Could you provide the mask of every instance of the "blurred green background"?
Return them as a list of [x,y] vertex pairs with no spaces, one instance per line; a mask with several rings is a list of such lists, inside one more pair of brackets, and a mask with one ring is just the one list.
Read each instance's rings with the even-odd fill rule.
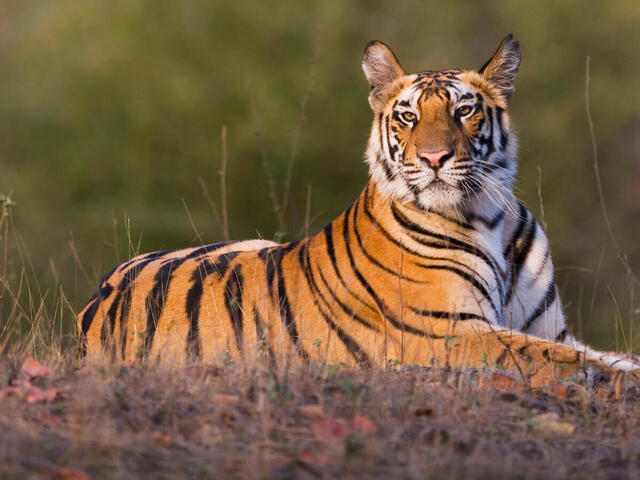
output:
[[[231,237],[274,237],[278,228],[263,170],[263,149],[281,193],[296,130],[300,126],[284,240],[303,235],[307,187],[311,184],[311,230],[318,230],[353,200],[367,181],[363,155],[371,117],[360,64],[363,46],[373,38],[390,44],[407,71],[453,67],[478,68],[489,57],[505,34],[513,32],[522,44],[523,58],[512,110],[521,141],[519,195],[547,226],[570,323],[591,343],[601,348],[624,348],[622,337],[613,325],[623,325],[629,342],[640,324],[638,284],[626,274],[604,226],[595,181],[590,137],[585,112],[585,56],[591,55],[591,107],[596,129],[604,193],[615,234],[632,270],[640,274],[639,222],[640,202],[640,4],[637,0],[540,2],[370,1],[297,1],[115,0],[51,1],[3,0],[0,4],[0,193],[11,193],[15,203],[9,257],[9,283],[16,292],[24,264],[37,280],[41,293],[52,299],[59,283],[67,293],[70,307],[80,310],[102,274],[134,250],[141,252],[217,241],[224,235],[197,178],[202,178],[219,210],[220,129],[228,128],[228,206]],[[65,313],[64,331],[72,331],[71,313]],[[300,102],[311,92],[300,123]],[[71,238],[86,275],[74,259]]]

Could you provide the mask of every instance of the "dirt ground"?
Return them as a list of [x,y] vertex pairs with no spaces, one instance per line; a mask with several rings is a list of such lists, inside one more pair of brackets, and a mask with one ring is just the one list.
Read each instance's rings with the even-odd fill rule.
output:
[[171,370],[148,366],[126,367],[78,367],[75,360],[42,361],[6,358],[0,361],[0,478],[53,478],[78,480],[92,478],[369,478],[438,479],[511,478],[640,478],[640,383],[634,379],[590,378],[559,382],[531,390],[510,375],[493,369],[454,371],[434,370],[409,366],[383,370],[350,370],[335,366],[292,368],[287,372],[244,368],[239,365],[217,366],[203,365]]

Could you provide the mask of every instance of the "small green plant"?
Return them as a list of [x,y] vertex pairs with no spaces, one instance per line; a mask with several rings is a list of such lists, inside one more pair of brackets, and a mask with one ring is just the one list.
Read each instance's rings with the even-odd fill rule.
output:
[[456,340],[459,337],[455,336],[446,335],[444,340],[445,342],[445,348],[447,352],[450,352],[451,350],[459,345],[455,344]]
[[386,365],[387,369],[391,370],[395,370],[401,363],[402,362],[398,359],[388,359]]
[[487,352],[483,352],[481,359],[481,363],[485,366],[488,366],[489,364],[488,360],[488,356]]

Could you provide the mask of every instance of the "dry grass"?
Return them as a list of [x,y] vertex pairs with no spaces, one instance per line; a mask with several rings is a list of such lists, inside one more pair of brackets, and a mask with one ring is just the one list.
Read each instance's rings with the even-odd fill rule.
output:
[[[627,382],[616,401],[610,388],[575,384],[527,391],[505,376],[479,372],[445,373],[410,367],[388,370],[345,370],[338,368],[303,367],[284,377],[267,369],[248,371],[238,365],[196,366],[172,371],[151,366],[125,367],[86,366],[81,369],[71,353],[48,357],[54,374],[37,380],[42,388],[58,390],[55,401],[30,403],[14,394],[0,400],[0,477],[6,478],[85,478],[185,478],[506,478],[632,478],[640,473],[640,387]],[[0,380],[4,386],[18,377],[22,359],[9,356],[0,363]],[[544,413],[557,414],[550,423]]]

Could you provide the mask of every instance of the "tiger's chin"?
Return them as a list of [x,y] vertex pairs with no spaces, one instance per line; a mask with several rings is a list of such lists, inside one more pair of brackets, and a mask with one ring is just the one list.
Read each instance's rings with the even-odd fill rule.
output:
[[465,200],[465,196],[461,190],[441,180],[436,180],[432,182],[420,192],[415,194],[415,206],[420,209],[426,211],[433,211],[441,213],[458,213]]

